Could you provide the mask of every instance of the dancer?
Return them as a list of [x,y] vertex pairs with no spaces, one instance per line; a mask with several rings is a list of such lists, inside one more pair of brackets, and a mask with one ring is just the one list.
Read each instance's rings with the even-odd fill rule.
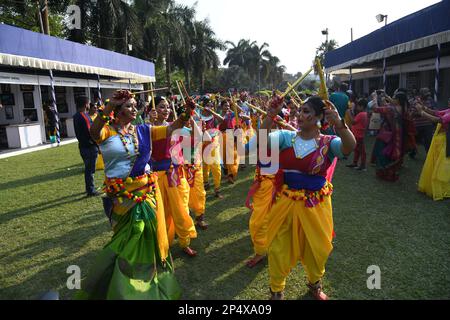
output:
[[105,211],[110,219],[114,233],[113,237],[100,253],[88,277],[83,283],[82,290],[75,296],[80,299],[178,299],[182,293],[173,273],[173,266],[169,249],[161,196],[156,175],[150,172],[147,163],[152,152],[151,140],[157,137],[170,136],[172,131],[183,126],[184,121],[189,119],[188,115],[166,127],[153,127],[145,124],[136,126],[130,125],[137,115],[136,102],[130,91],[121,90],[116,92],[111,100],[99,114],[90,130],[92,137],[99,145],[104,157],[105,165],[105,189],[107,196],[104,200]]
[[204,218],[206,203],[206,193],[203,182],[202,158],[201,151],[203,133],[201,129],[193,119],[191,119],[185,129],[188,133],[184,137],[191,140],[191,154],[187,157],[184,158],[190,160],[183,166],[186,174],[186,178],[190,188],[189,195],[189,208],[195,213],[196,226],[203,230],[207,230],[208,225]]
[[416,106],[422,118],[426,118],[430,121],[438,124],[429,149],[427,156],[420,178],[418,187],[419,191],[425,193],[436,201],[450,198],[450,132],[449,128],[450,118],[450,108],[442,111],[435,111],[419,103]]
[[393,99],[386,97],[389,102],[387,106],[380,107],[378,106],[373,108],[373,112],[382,114],[383,122],[380,132],[377,137],[374,147],[373,153],[373,157],[376,163],[376,174],[378,178],[387,181],[394,182],[399,179],[399,172],[403,163],[403,159],[408,141],[408,128],[411,128],[410,124],[408,109],[408,102],[406,94],[400,91],[395,94]]
[[[254,180],[246,199],[246,207],[250,209],[249,230],[254,250],[254,256],[245,264],[250,268],[252,268],[262,261],[267,254],[267,232],[268,214],[272,205],[272,200],[276,191],[275,180],[278,169],[270,163],[263,165],[259,160],[256,167]],[[246,147],[251,155],[256,148],[256,139],[251,139],[248,145]],[[277,124],[273,123],[273,129],[277,128]],[[267,154],[270,158],[270,149]],[[295,130],[292,126],[289,130]]]
[[[351,153],[356,144],[354,136],[342,120],[333,104],[328,101],[324,103],[320,97],[310,97],[300,109],[298,116],[299,132],[280,130],[269,135],[269,141],[277,139],[279,143],[279,171],[277,175],[277,197],[268,215],[268,224],[267,237],[270,283],[271,299],[276,300],[283,299],[286,279],[292,269],[300,259],[304,267],[309,281],[308,287],[315,298],[319,300],[326,300],[327,296],[322,290],[321,280],[325,272],[325,265],[332,248],[333,224],[331,198],[333,187],[327,179],[327,172],[335,157],[341,158]],[[261,127],[266,130],[272,126],[272,121],[281,110],[282,103],[280,97],[274,96],[268,114]],[[328,136],[320,134],[320,130],[325,120],[334,127],[339,136]]]
[[[227,177],[229,184],[234,184],[238,174],[239,160],[237,150],[236,140],[234,137],[234,131],[236,128],[236,122],[235,113],[231,111],[230,104],[228,100],[223,100],[220,105],[222,110],[223,121],[220,123],[219,128],[222,134],[222,161],[228,175]],[[232,134],[232,137],[228,136]]]
[[[180,142],[180,137],[162,136],[155,136],[152,140],[152,153],[150,163],[152,170],[158,174],[158,181],[161,191],[164,206],[166,223],[169,241],[171,246],[175,237],[175,233],[178,237],[178,244],[188,256],[193,257],[198,253],[190,247],[191,239],[196,238],[197,234],[193,221],[189,214],[189,185],[186,179],[183,168],[184,161],[182,152],[172,152]],[[171,111],[168,101],[163,97],[156,97],[155,102],[158,118],[154,125],[166,127],[170,125],[167,120]]]
[[205,190],[209,190],[210,186],[209,181],[209,175],[211,170],[212,172],[214,183],[214,193],[216,198],[223,199],[223,197],[220,192],[222,174],[221,169],[220,136],[219,135],[220,131],[217,129],[218,123],[218,119],[223,121],[223,118],[217,115],[212,114],[210,111],[213,107],[210,97],[205,95],[202,99],[203,110],[202,110],[200,115],[204,124],[203,129],[205,131],[210,135],[212,141],[205,141],[202,146],[203,158],[203,172],[204,186]]

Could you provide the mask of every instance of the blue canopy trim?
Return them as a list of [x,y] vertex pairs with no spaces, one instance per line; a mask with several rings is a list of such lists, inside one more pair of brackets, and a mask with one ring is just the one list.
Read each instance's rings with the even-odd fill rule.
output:
[[0,64],[6,65],[75,72],[110,76],[127,79],[131,79],[134,82],[155,82],[155,67],[154,63],[106,50],[34,32],[4,24],[0,24]]
[[342,47],[332,51],[326,54],[324,64],[327,72],[330,72],[351,66],[358,65],[368,62],[385,58],[395,55],[435,45],[441,43],[450,42],[450,0],[445,0],[428,7],[398,20]]

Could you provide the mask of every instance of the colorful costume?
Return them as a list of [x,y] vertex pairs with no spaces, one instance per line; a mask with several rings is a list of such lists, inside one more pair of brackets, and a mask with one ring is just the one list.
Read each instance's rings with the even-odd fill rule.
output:
[[[264,256],[267,254],[267,232],[268,214],[271,208],[275,190],[275,174],[271,174],[265,171],[265,168],[261,168],[260,163],[256,168],[254,181],[247,196],[246,205],[251,211],[251,216],[249,222],[249,230],[254,249],[255,255]],[[253,202],[250,204],[250,199]]]
[[[173,139],[171,137],[157,136],[152,141],[152,145],[153,151],[150,163],[152,170],[157,173],[159,184],[164,205],[165,215],[169,244],[172,245],[176,233],[178,237],[179,245],[183,249],[189,247],[191,238],[197,238],[197,233],[192,219],[189,214],[189,185],[186,179],[183,167],[184,161],[181,150],[173,152],[174,148],[179,147],[180,142],[179,138]],[[172,160],[172,156],[177,159],[176,164]]]
[[185,163],[184,167],[186,178],[190,188],[189,197],[189,207],[194,213],[197,219],[203,218],[205,212],[206,200],[206,192],[204,188],[203,181],[202,159],[200,151],[201,147],[201,141],[194,141],[195,138],[193,134],[191,136],[191,129],[185,128],[188,133],[186,138],[191,140],[191,159],[190,163]]
[[[235,117],[233,112],[227,112],[224,116],[224,121],[220,124],[219,129],[222,133],[222,161],[223,165],[227,168],[228,175],[232,175],[234,179],[237,177],[239,164],[239,160],[237,151],[237,147],[235,143],[234,133],[235,123]],[[232,137],[227,136],[232,134]],[[230,156],[233,159],[229,159]]]
[[408,123],[396,109],[394,106],[387,106],[385,107],[375,107],[373,111],[382,115],[383,119],[383,123],[380,131],[378,135],[373,149],[372,162],[376,162],[376,173],[379,178],[389,181],[397,181],[399,177],[399,171],[403,163],[403,158],[408,140],[408,128],[411,129]]
[[[114,234],[111,241],[107,244],[101,252],[77,296],[80,299],[179,299],[181,291],[173,274],[173,268],[168,243],[163,207],[156,176],[150,172],[147,163],[150,158],[151,150],[151,140],[157,137],[166,137],[166,127],[151,127],[147,125],[136,126],[137,141],[133,140],[131,135],[120,136],[113,127],[107,126],[102,129],[98,143],[104,157],[105,165],[105,191],[109,197],[104,198],[104,207],[113,227]],[[136,151],[136,143],[138,143],[138,155]]]
[[446,198],[450,198],[450,153],[449,136],[450,108],[444,111],[436,112],[436,116],[439,116],[442,120],[443,124],[438,124],[437,128],[435,133],[420,177],[418,189],[434,199],[435,200],[442,200]]
[[[270,284],[272,292],[280,292],[284,290],[286,279],[293,267],[300,261],[304,267],[310,284],[314,284],[322,278],[325,272],[325,264],[332,249],[333,225],[331,198],[333,188],[330,182],[331,177],[330,170],[334,169],[335,157],[343,157],[341,150],[341,139],[335,136],[321,135],[319,143],[312,150],[310,142],[318,143],[312,140],[303,145],[304,141],[293,131],[281,130],[270,134],[269,139],[279,139],[280,157],[279,170],[276,175],[276,198],[268,215],[267,240],[269,264]],[[309,148],[311,150],[302,156],[296,155]]]
[[218,134],[219,132],[216,127],[216,122],[213,116],[202,116],[202,119],[205,123],[205,128],[211,136],[212,140],[211,142],[205,142],[202,149],[203,155],[203,175],[204,183],[207,184],[209,183],[209,175],[211,170],[213,177],[215,190],[219,190],[221,185],[221,165],[220,143]]

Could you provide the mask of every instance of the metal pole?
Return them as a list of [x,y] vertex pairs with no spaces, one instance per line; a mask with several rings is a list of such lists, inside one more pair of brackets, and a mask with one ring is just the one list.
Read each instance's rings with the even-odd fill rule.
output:
[[[349,85],[349,90],[352,90],[352,67],[350,66],[349,70],[350,74]],[[351,42],[353,42],[353,28],[351,28]]]
[[438,102],[439,88],[439,81],[440,63],[440,49],[441,47],[439,42],[437,45],[437,52],[435,64],[435,88],[434,99],[436,103]]

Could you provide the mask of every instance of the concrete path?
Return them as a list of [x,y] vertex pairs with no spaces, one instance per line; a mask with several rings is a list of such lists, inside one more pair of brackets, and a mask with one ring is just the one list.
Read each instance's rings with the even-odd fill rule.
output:
[[[2,159],[28,153],[42,150],[57,147],[56,143],[52,144],[45,144],[33,147],[31,147],[23,149],[8,149],[0,151],[0,159]],[[60,145],[65,145],[77,142],[77,138],[71,138],[69,139],[65,139],[61,141]]]

